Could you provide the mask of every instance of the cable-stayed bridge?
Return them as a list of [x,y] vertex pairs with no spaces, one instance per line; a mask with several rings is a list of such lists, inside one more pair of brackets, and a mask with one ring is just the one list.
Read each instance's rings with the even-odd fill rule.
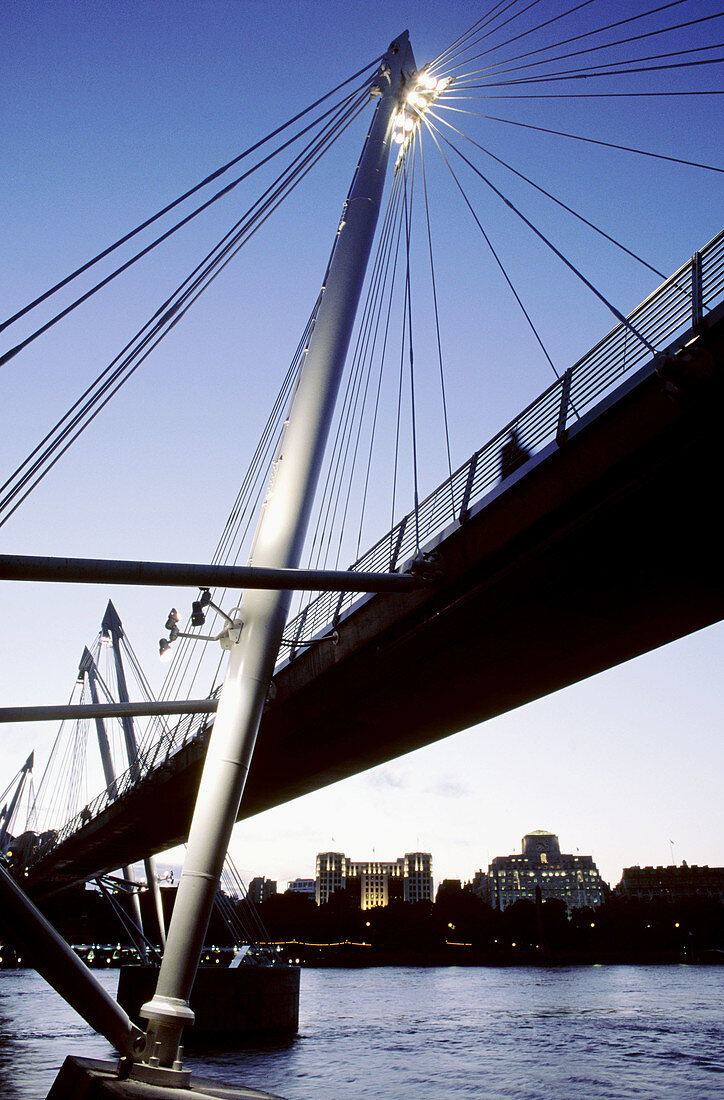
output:
[[[277,666],[240,815],[250,816],[484,720],[724,618],[717,534],[722,471],[724,299],[724,232],[707,245],[371,549],[352,567],[359,571],[405,571],[421,559],[426,582],[410,595],[325,592],[286,625],[286,658]],[[28,884],[37,892],[90,877],[184,841],[208,736],[208,720],[198,715],[186,718],[72,820],[42,841],[29,868]],[[665,352],[652,359],[643,342],[631,339],[631,327]]]
[[[717,95],[709,23],[721,13],[644,22],[664,8],[569,24],[551,43],[548,27],[580,10],[558,13],[524,30],[494,8],[421,69],[405,31],[381,55],[0,322],[14,333],[0,366],[30,361],[54,326],[256,172],[262,182],[250,206],[234,209],[234,223],[158,307],[9,475],[0,489],[0,527],[6,523],[136,370],[358,117],[374,106],[314,303],[210,564],[215,577],[186,576],[203,587],[190,619],[199,631],[210,608],[226,623],[218,635],[192,633],[172,608],[159,646],[162,657],[181,639],[154,714],[187,708],[188,718],[138,742],[120,656],[121,623],[110,603],[104,623],[112,641],[128,769],[117,775],[95,698],[82,721],[95,717],[107,788],[63,823],[12,844],[13,867],[37,894],[123,866],[188,837],[188,849],[155,990],[140,1012],[149,1026],[141,1033],[59,939],[3,865],[0,886],[15,934],[35,947],[55,987],[133,1063],[130,1075],[149,1082],[190,1082],[181,1060],[181,1034],[193,1021],[191,993],[234,821],[493,716],[721,618],[715,499],[721,480],[723,259],[720,235],[670,277],[511,163],[517,128],[606,149],[604,186],[583,170],[577,197],[598,189],[599,214],[621,200],[614,169],[618,154],[641,156],[657,182],[665,162],[707,181],[695,201],[711,204],[722,167],[686,157],[685,129],[659,131],[659,149],[618,143],[618,111],[609,102],[607,140],[541,124],[537,108],[544,101],[610,100]],[[487,303],[486,340],[497,338],[507,371],[490,370],[505,390],[523,356],[504,343],[518,322],[557,379],[453,474],[451,436],[462,455],[462,424],[450,429],[441,330],[456,317],[456,303],[439,297],[436,264],[443,241],[455,284],[487,288],[500,277],[515,322]],[[665,282],[627,317],[611,299],[627,293],[598,251],[596,274],[589,270],[589,233]],[[558,368],[578,355],[558,339],[589,292],[619,324],[561,377]],[[467,232],[452,232],[451,203],[433,246],[423,135],[466,220]],[[432,411],[430,370],[440,377],[437,413],[449,480],[421,501],[432,446],[417,412]],[[209,651],[190,643],[216,641],[227,651],[218,699],[181,700]],[[392,530],[359,559],[368,499],[381,493],[380,470],[390,475]],[[50,561],[56,579],[69,560],[4,558],[5,577],[26,578]],[[499,94],[514,101],[540,101],[525,119],[486,114]],[[99,566],[154,568],[161,585],[186,566],[86,561],[84,580]],[[303,589],[301,563],[323,594],[294,616],[291,592]],[[638,176],[622,182],[637,197],[637,212],[663,233],[673,219],[651,217]],[[84,651],[79,676],[96,697],[103,686],[97,656]],[[276,286],[256,311],[270,321],[288,305]],[[227,597],[209,589],[225,579],[243,592],[243,606],[223,610]],[[474,308],[475,353],[456,340],[455,367],[471,366],[481,340]],[[502,157],[490,147],[491,123],[511,128]],[[414,508],[398,523],[402,478],[410,478]],[[535,249],[555,264],[556,277],[528,269]],[[579,206],[569,175],[581,165],[565,158],[562,193]],[[222,441],[239,453],[243,426],[238,416]],[[466,267],[460,246],[471,239],[486,258]],[[336,557],[359,558],[343,579],[326,565]],[[277,222],[280,268],[293,250]],[[522,301],[531,291],[548,303],[532,311]],[[576,91],[605,78],[612,92]],[[702,73],[694,89],[672,72]],[[380,447],[379,412],[390,429],[387,445]],[[676,226],[682,227],[685,204],[677,189]],[[17,848],[33,849],[30,862],[19,868]],[[543,30],[540,49],[520,39]],[[192,358],[195,384],[206,350]],[[664,69],[677,87],[655,85]],[[113,524],[123,513],[109,492]],[[349,517],[360,502],[359,532]],[[385,204],[387,166],[395,161]],[[198,401],[194,421],[210,404]],[[184,510],[194,497],[185,484]]]

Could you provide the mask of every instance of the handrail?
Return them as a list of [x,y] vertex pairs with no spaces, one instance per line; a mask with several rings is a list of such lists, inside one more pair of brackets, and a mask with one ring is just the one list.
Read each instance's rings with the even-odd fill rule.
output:
[[[419,538],[429,541],[453,521],[464,522],[471,506],[478,501],[521,462],[505,470],[503,448],[515,439],[521,457],[529,458],[555,440],[562,446],[572,417],[578,418],[603,399],[628,375],[651,359],[650,352],[632,329],[661,351],[690,328],[698,330],[707,312],[711,311],[724,294],[724,229],[656,289],[626,317],[628,324],[620,323],[481,448],[418,506]],[[359,593],[323,593],[307,604],[287,626],[286,635],[295,639],[295,649],[286,660],[295,657],[296,646],[329,630],[359,597]],[[392,570],[415,554],[415,525],[412,511],[349,568],[356,571]]]

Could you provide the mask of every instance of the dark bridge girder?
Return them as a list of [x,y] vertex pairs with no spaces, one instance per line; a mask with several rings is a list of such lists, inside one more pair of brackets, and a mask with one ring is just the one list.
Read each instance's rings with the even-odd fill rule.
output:
[[[656,372],[632,381],[616,400],[573,428],[567,441],[506,481],[504,489],[446,534],[436,547],[443,573],[438,585],[409,594],[371,596],[339,624],[339,644],[310,647],[276,674],[276,695],[265,714],[239,817],[251,816],[519,706],[724,618],[719,519],[722,483],[723,398],[722,321],[718,320],[696,343],[715,377],[685,379],[675,400]],[[153,775],[33,868],[29,882],[35,893],[121,866],[185,841],[204,747],[185,747],[173,767]]]

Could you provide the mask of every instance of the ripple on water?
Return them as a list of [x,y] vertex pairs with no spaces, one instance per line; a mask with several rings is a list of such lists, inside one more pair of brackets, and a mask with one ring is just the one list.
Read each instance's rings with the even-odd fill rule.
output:
[[[724,1034],[719,1016],[724,970],[704,967],[583,967],[546,971],[527,969],[391,969],[343,971],[303,970],[300,1033],[295,1043],[274,1048],[196,1052],[187,1061],[196,1073],[264,1088],[293,1100],[403,1100],[459,1100],[466,1097],[525,1100],[660,1100],[711,1100],[722,1095]],[[110,1049],[32,971],[0,972],[0,1096],[9,1100],[33,1100],[45,1096],[66,1053],[107,1058]],[[99,972],[103,983],[114,993],[117,973]]]

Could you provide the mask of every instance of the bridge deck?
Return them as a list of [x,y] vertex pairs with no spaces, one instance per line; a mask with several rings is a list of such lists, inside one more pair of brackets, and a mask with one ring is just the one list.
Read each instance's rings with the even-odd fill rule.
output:
[[[440,581],[411,595],[375,595],[356,603],[339,622],[339,643],[309,647],[276,672],[276,695],[265,713],[240,815],[250,816],[495,716],[724,618],[718,518],[722,480],[723,366],[724,323],[720,306],[693,345],[714,376],[685,379],[679,400],[673,400],[650,363],[571,429],[562,445],[551,444],[434,541],[441,570]],[[30,886],[38,891],[115,868],[185,841],[204,745],[191,743],[31,869]]]

